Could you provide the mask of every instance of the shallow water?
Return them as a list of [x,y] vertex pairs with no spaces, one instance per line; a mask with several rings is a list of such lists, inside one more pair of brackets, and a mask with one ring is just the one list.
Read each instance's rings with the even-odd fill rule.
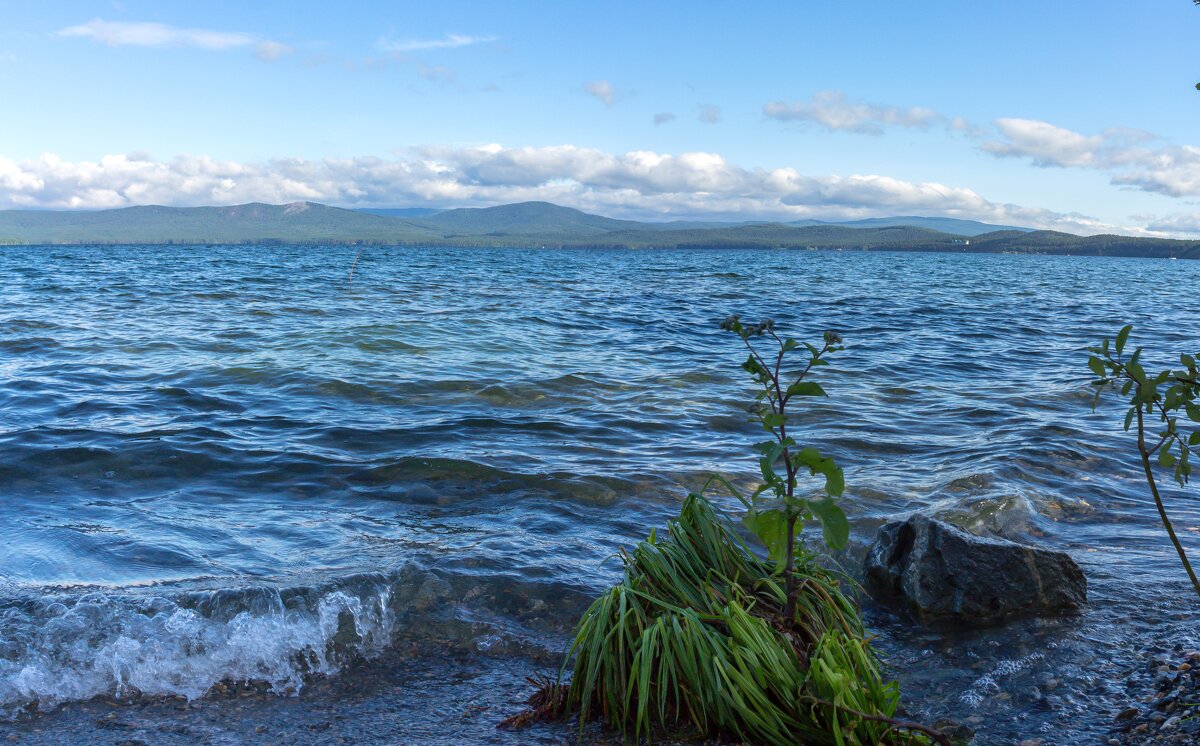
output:
[[[619,573],[609,555],[667,520],[684,492],[715,471],[749,482],[755,468],[738,341],[716,327],[724,315],[766,316],[803,339],[837,328],[848,342],[820,378],[832,396],[802,415],[806,439],[824,444],[846,467],[855,546],[838,560],[851,569],[878,524],[917,511],[931,511],[975,529],[1070,551],[1089,574],[1091,608],[1081,616],[953,635],[914,627],[882,608],[866,608],[915,716],[968,721],[986,744],[1038,736],[1057,744],[1097,739],[1123,701],[1125,673],[1155,643],[1200,645],[1200,616],[1141,484],[1115,402],[1091,413],[1085,347],[1131,321],[1154,363],[1200,347],[1200,263],[1092,258],[774,251],[570,251],[365,249],[347,286],[353,247],[0,247],[0,606],[0,712],[18,736],[72,723],[90,697],[202,696],[222,680],[255,679],[312,704],[337,700],[310,690],[328,675],[342,687],[400,649],[433,666],[447,653],[493,673],[552,665],[586,599]],[[412,698],[405,717],[434,716],[465,701],[457,688],[444,699],[397,685],[392,696]],[[1190,548],[1200,553],[1196,498],[1172,489],[1167,500]],[[246,705],[273,728],[294,716],[274,698]]]

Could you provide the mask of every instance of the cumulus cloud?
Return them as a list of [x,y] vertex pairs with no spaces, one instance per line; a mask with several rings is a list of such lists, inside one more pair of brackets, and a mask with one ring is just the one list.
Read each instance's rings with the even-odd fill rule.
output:
[[777,101],[769,102],[762,107],[765,117],[786,122],[809,122],[831,131],[841,131],[862,134],[881,135],[886,127],[902,127],[924,129],[945,121],[944,117],[931,109],[920,107],[898,107],[851,101],[841,91],[824,91],[814,94],[810,100],[793,102]]
[[1011,118],[1003,118],[996,121],[996,125],[1003,139],[987,141],[981,145],[981,150],[1000,157],[1029,157],[1035,165],[1043,167],[1093,167],[1098,165],[1106,140],[1102,135],[1086,136],[1042,121]]
[[949,131],[959,133],[967,136],[971,138],[978,138],[984,136],[984,130],[964,118],[960,116],[955,116],[946,123],[946,127]]
[[657,126],[675,121],[677,118],[675,114],[671,112],[658,112],[653,117],[653,122],[655,126]]
[[266,40],[258,43],[255,47],[254,53],[257,58],[264,62],[273,62],[293,52],[292,48],[277,42]]
[[1200,195],[1200,147],[1186,145],[1180,146],[1163,143],[1156,136],[1143,131],[1124,128],[1111,128],[1094,135],[1086,135],[1039,120],[1006,118],[995,121],[1000,138],[985,141],[979,146],[983,151],[999,157],[1026,158],[1039,167],[1081,168],[1108,172],[1112,184],[1177,197]]
[[1110,178],[1113,184],[1176,197],[1200,196],[1200,147],[1185,145],[1165,147],[1155,150],[1137,150],[1123,154],[1114,167],[1122,169]]
[[583,90],[590,95],[600,100],[607,106],[611,107],[615,99],[615,90],[609,81],[605,80],[586,82],[583,86]]
[[109,208],[141,204],[224,205],[258,201],[274,203],[308,200],[346,206],[386,206],[398,204],[428,204],[442,207],[486,205],[531,200],[544,200],[607,214],[641,218],[694,216],[791,220],[802,218],[847,219],[893,214],[929,214],[1092,233],[1113,229],[1084,216],[992,202],[970,189],[929,182],[912,182],[879,175],[809,176],[791,167],[747,168],[731,163],[717,153],[688,152],[675,155],[650,151],[612,153],[570,145],[514,148],[489,145],[468,148],[420,147],[393,158],[366,157],[316,160],[281,158],[255,164],[217,160],[201,156],[181,156],[163,161],[141,154],[111,155],[94,162],[68,162],[51,155],[20,163],[0,157],[0,208]]
[[493,36],[474,36],[458,34],[449,34],[439,39],[419,39],[399,40],[381,39],[377,45],[382,51],[403,53],[417,51],[456,48],[497,41],[499,37]]
[[86,23],[65,28],[58,32],[58,36],[88,38],[112,47],[125,46],[158,47],[188,47],[214,51],[252,47],[256,56],[263,61],[273,61],[293,50],[280,43],[262,39],[254,34],[203,29],[181,28],[160,23],[146,22],[116,22],[94,19]]
[[721,121],[722,117],[722,112],[721,107],[713,104],[699,104],[697,116],[699,121],[708,124],[715,124]]
[[1145,222],[1147,231],[1173,236],[1187,236],[1194,237],[1200,234],[1200,212],[1193,212],[1162,216],[1144,215],[1135,217]]

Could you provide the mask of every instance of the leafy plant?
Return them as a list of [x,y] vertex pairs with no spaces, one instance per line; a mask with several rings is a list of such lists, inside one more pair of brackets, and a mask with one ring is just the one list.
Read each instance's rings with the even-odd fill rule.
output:
[[[835,549],[844,547],[848,539],[849,525],[845,514],[834,500],[844,492],[844,474],[834,459],[811,446],[800,447],[788,431],[788,406],[797,397],[828,396],[819,384],[806,379],[815,367],[829,365],[826,356],[843,349],[841,337],[833,332],[825,331],[822,348],[777,335],[771,318],[747,327],[735,314],[722,322],[722,328],[738,335],[750,353],[743,366],[758,386],[756,414],[764,429],[772,435],[772,439],[756,444],[763,482],[746,502],[747,510],[742,523],[764,543],[785,580],[786,603],[784,617],[791,618],[795,607],[795,577],[793,571],[796,551],[797,525],[814,518],[820,522],[826,544]],[[824,477],[825,498],[814,498],[797,495],[798,477],[805,472]],[[802,348],[809,356],[799,371],[787,369],[788,355]],[[763,356],[754,341],[765,337],[771,341],[772,349]],[[783,473],[776,471],[782,463]]]
[[1161,370],[1157,375],[1148,375],[1141,363],[1142,348],[1138,347],[1128,358],[1124,353],[1133,326],[1128,325],[1121,329],[1114,340],[1104,339],[1100,346],[1090,348],[1089,368],[1098,378],[1092,383],[1096,388],[1093,410],[1105,390],[1118,390],[1122,397],[1128,397],[1130,407],[1123,422],[1126,432],[1136,425],[1137,445],[1146,481],[1163,524],[1196,591],[1200,596],[1200,583],[1168,516],[1155,478],[1155,467],[1172,470],[1175,481],[1181,486],[1188,485],[1191,469],[1190,458],[1194,448],[1200,445],[1200,429],[1186,434],[1180,427],[1180,413],[1185,415],[1185,421],[1200,422],[1200,372],[1197,367],[1197,356],[1182,354],[1180,358],[1181,370]]
[[[703,735],[730,735],[752,744],[857,746],[951,741],[935,729],[897,719],[899,685],[884,680],[877,656],[868,642],[857,606],[842,592],[841,581],[795,540],[798,524],[814,518],[821,522],[827,543],[844,547],[850,527],[834,500],[844,489],[842,469],[815,448],[799,446],[788,430],[789,403],[797,396],[825,396],[823,388],[806,378],[830,353],[842,349],[840,336],[826,332],[822,348],[803,344],[809,358],[799,371],[787,372],[788,355],[803,345],[778,337],[770,320],[747,328],[734,315],[721,326],[739,335],[751,353],[743,366],[760,386],[758,417],[773,439],[757,445],[763,484],[747,498],[719,475],[684,500],[678,518],[669,522],[664,538],[654,533],[632,550],[619,552],[624,565],[623,580],[596,599],[582,617],[558,681],[536,680],[530,709],[504,721],[512,727],[578,713],[581,722],[599,716],[637,741],[689,726]],[[743,541],[734,522],[703,496],[713,481],[725,485],[748,509],[743,523],[769,547],[767,559],[754,554]],[[798,495],[798,479],[805,472],[824,477],[825,498]],[[754,342],[765,336],[778,346],[765,358]],[[563,681],[572,658],[575,668],[569,683]]]
[[678,518],[670,522],[664,539],[653,534],[630,552],[620,552],[625,567],[623,581],[600,596],[582,616],[570,653],[576,661],[572,681],[535,694],[535,701],[550,703],[551,716],[575,711],[583,721],[598,715],[636,740],[650,739],[656,729],[676,730],[688,725],[705,735],[724,733],[754,744],[874,744],[950,742],[935,730],[894,718],[900,700],[896,682],[884,682],[855,605],[841,592],[837,578],[816,564],[811,553],[797,553],[794,571],[800,581],[791,599],[796,609],[788,624],[780,615],[789,600],[773,563],[750,553],[727,518],[699,493],[686,498]]

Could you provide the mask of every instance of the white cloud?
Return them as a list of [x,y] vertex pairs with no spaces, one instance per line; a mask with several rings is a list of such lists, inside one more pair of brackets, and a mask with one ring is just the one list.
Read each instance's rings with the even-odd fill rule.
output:
[[601,101],[607,106],[611,107],[615,99],[615,90],[609,81],[605,80],[598,80],[585,83],[582,89],[587,93],[595,97]]
[[671,112],[659,112],[654,115],[653,120],[654,125],[657,126],[675,121],[677,118],[675,114]]
[[955,116],[946,123],[946,127],[949,131],[963,134],[971,138],[977,138],[982,137],[984,133],[983,129],[975,125],[961,116]]
[[544,200],[612,215],[643,218],[666,217],[755,218],[789,220],[802,218],[841,219],[900,214],[940,215],[1088,233],[1114,230],[1085,216],[992,202],[970,189],[925,182],[911,182],[880,175],[808,176],[790,167],[746,168],[732,164],[716,153],[690,152],[676,155],[646,151],[612,153],[570,145],[514,148],[489,145],[468,148],[422,147],[390,159],[372,157],[314,160],[282,158],[260,163],[221,161],[201,156],[181,156],[162,162],[141,154],[111,155],[94,162],[66,162],[52,155],[19,163],[0,157],[0,208],[107,208],[139,204],[224,205],[258,201],[277,203],[306,200],[349,206],[392,206],[400,204],[428,204],[438,206],[475,206],[530,200]]
[[283,44],[268,40],[257,43],[255,47],[254,53],[257,58],[264,62],[272,62],[276,61],[282,57],[292,53],[293,49]]
[[1159,233],[1171,236],[1186,236],[1195,237],[1200,234],[1200,212],[1193,212],[1162,216],[1154,216],[1150,215],[1136,216],[1146,223],[1146,230],[1155,233]]
[[720,122],[722,118],[722,112],[721,107],[713,104],[700,104],[698,107],[697,119],[703,123],[711,124],[715,124]]
[[377,45],[382,51],[403,53],[416,51],[455,48],[497,41],[499,37],[491,36],[473,36],[457,34],[449,34],[440,39],[415,39],[396,41],[382,38]]
[[1200,196],[1200,147],[1186,145],[1163,147],[1156,150],[1142,149],[1121,153],[1114,159],[1113,167],[1121,170],[1111,178],[1113,184],[1176,197]]
[[1094,135],[1086,135],[1039,120],[1005,118],[995,121],[1001,138],[983,142],[980,147],[983,151],[999,157],[1028,158],[1035,166],[1091,169],[1108,173],[1112,184],[1177,197],[1200,195],[1200,147],[1188,145],[1177,146],[1161,142],[1156,136],[1140,130],[1111,128]]
[[58,32],[58,36],[88,38],[112,47],[125,46],[158,47],[188,47],[214,51],[252,47],[256,56],[263,61],[273,61],[292,51],[288,46],[247,33],[173,27],[167,24],[148,22],[113,22],[100,19],[94,19],[86,23],[65,28]]
[[999,157],[1029,157],[1035,165],[1043,167],[1097,167],[1106,139],[1101,135],[1087,136],[1042,121],[1011,118],[1003,118],[996,121],[996,125],[1003,139],[987,141],[980,146],[982,150]]
[[814,94],[810,100],[793,102],[775,101],[763,105],[763,113],[768,118],[789,122],[811,122],[831,131],[842,131],[862,134],[881,135],[885,127],[903,127],[923,129],[945,121],[944,117],[931,109],[920,107],[897,107],[850,101],[841,91],[823,91]]

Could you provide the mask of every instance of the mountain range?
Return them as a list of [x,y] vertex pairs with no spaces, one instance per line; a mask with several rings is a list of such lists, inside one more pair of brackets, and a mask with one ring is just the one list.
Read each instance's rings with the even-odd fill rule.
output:
[[610,218],[544,202],[529,202],[485,208],[462,208],[431,212],[423,208],[351,210],[309,202],[280,205],[256,203],[225,207],[178,207],[146,206],[94,211],[0,210],[0,244],[35,245],[72,244],[211,244],[223,243],[358,244],[572,248],[773,248],[928,251],[984,253],[1006,252],[1187,258],[1200,258],[1200,241],[1140,238],[1112,235],[1085,236],[939,217],[900,216],[833,223],[808,220],[790,223],[677,221],[654,223]]

